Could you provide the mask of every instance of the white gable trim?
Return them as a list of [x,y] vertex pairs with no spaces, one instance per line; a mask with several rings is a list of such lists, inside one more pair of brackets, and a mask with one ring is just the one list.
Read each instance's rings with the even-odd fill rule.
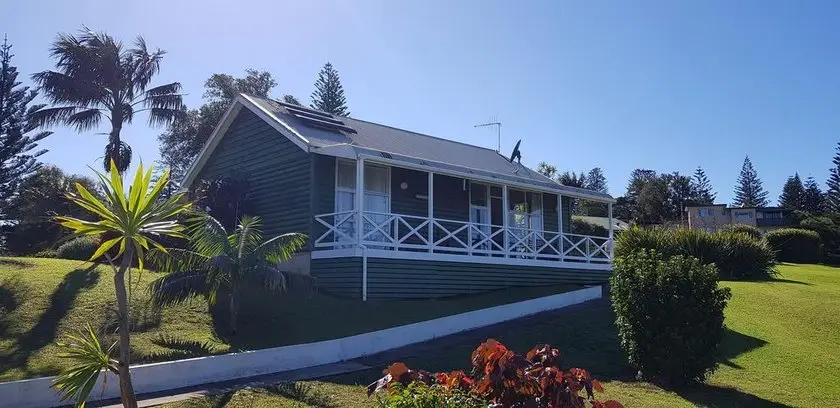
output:
[[[225,113],[207,141],[196,159],[189,168],[181,184],[181,191],[186,191],[192,184],[223,137],[227,132],[234,119],[237,117],[243,107],[245,107],[271,126],[281,134],[304,151],[309,152],[309,141],[293,129],[270,112],[264,109],[245,94],[240,94],[234,101]],[[288,136],[291,132],[292,136]]]

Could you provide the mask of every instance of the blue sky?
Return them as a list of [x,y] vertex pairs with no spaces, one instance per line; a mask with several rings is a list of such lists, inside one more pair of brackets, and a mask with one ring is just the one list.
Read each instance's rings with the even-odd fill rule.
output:
[[[423,2],[365,1],[267,1],[253,2],[183,1],[105,2],[76,0],[43,2],[15,1],[5,6],[4,24],[0,28],[14,45],[15,63],[24,74],[54,68],[47,51],[57,32],[74,32],[82,23],[128,42],[141,33],[150,45],[169,51],[156,82],[181,81],[189,107],[200,105],[204,79],[217,72],[241,75],[247,67],[270,71],[279,83],[274,96],[289,93],[308,103],[318,69],[330,60],[341,74],[352,116],[493,148],[496,134],[472,126],[494,116],[502,122],[502,151],[507,153],[521,137],[524,163],[532,167],[544,160],[566,171],[603,167],[613,195],[623,194],[632,168],[691,173],[699,165],[705,168],[722,202],[729,202],[744,156],[749,154],[774,203],[786,177],[797,171],[824,183],[840,133],[840,30],[840,4],[832,2],[750,1],[631,1],[593,2],[427,1]],[[42,145],[51,150],[43,159],[72,172],[89,173],[88,164],[98,168],[105,137],[61,128]],[[135,151],[134,161],[153,162],[158,156],[156,137],[161,131],[139,121],[122,132]]]

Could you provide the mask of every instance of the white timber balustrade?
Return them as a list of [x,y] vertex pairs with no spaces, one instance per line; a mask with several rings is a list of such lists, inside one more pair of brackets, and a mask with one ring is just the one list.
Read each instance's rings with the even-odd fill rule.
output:
[[370,249],[478,256],[529,260],[574,262],[600,264],[608,264],[612,261],[613,247],[612,230],[607,237],[591,236],[501,225],[484,224],[428,217],[379,212],[353,210],[319,215],[314,218],[323,231],[314,242],[315,249],[338,249],[353,248],[360,245]]

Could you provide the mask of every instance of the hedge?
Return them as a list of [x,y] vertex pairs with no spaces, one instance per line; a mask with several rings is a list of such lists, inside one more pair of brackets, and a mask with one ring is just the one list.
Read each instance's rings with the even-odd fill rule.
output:
[[816,232],[811,230],[792,228],[784,228],[772,231],[765,234],[765,239],[769,245],[776,253],[777,259],[782,262],[813,263],[819,263],[822,259],[822,252],[820,235]]

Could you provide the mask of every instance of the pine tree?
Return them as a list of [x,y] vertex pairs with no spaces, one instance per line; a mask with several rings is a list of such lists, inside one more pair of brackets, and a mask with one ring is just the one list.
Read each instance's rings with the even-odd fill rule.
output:
[[584,188],[594,191],[604,193],[608,193],[607,181],[605,177],[601,168],[595,167],[589,171],[585,178],[585,184]]
[[350,116],[347,106],[343,88],[340,82],[339,74],[333,67],[331,63],[327,62],[321,71],[315,85],[315,91],[313,91],[311,98],[312,99],[311,108],[341,116]]
[[817,183],[814,178],[809,176],[804,183],[804,192],[802,202],[802,210],[811,213],[819,213],[823,211],[825,198]]
[[757,174],[748,156],[746,156],[735,188],[735,200],[734,205],[740,207],[762,207],[768,205],[768,192],[763,189],[762,183]]
[[16,81],[18,73],[16,67],[11,65],[12,54],[11,47],[5,38],[0,51],[0,219],[6,220],[8,202],[17,193],[18,187],[25,177],[35,172],[40,165],[37,161],[37,157],[44,154],[47,150],[35,150],[38,141],[52,133],[45,131],[30,133],[35,127],[27,121],[28,115],[41,109],[44,105],[27,105],[37,96],[36,92],[20,86],[20,82]]
[[712,186],[706,175],[704,170],[698,166],[692,178],[692,202],[701,205],[709,205],[713,204],[716,197],[716,195],[713,191]]
[[840,212],[840,143],[838,143],[833,161],[834,167],[830,169],[830,174],[827,183],[827,189],[825,197],[825,201],[826,209],[831,212]]
[[795,175],[788,178],[783,187],[783,191],[779,199],[780,206],[794,210],[803,210],[803,201],[805,194],[805,189],[798,173],[795,173]]

